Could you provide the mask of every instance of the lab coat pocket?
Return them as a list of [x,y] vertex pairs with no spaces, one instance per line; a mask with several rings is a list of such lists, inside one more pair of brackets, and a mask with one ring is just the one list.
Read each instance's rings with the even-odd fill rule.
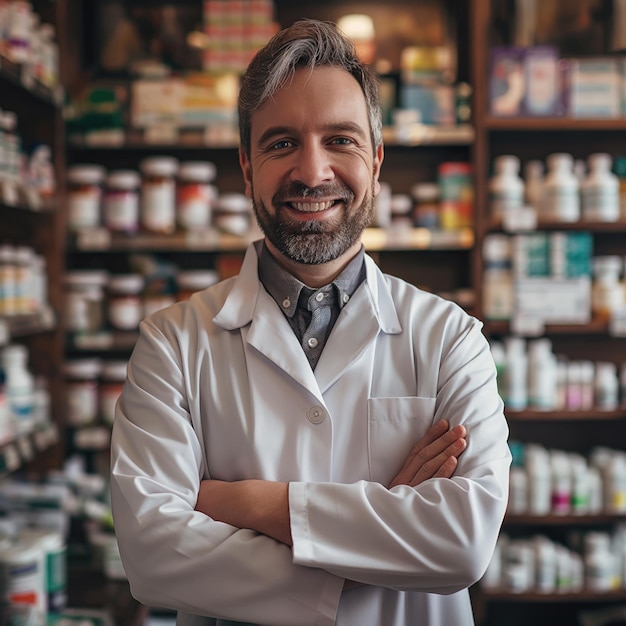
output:
[[413,446],[427,431],[433,423],[436,399],[421,397],[391,397],[387,398],[368,398],[369,459],[371,480],[387,485],[400,469],[406,457]]

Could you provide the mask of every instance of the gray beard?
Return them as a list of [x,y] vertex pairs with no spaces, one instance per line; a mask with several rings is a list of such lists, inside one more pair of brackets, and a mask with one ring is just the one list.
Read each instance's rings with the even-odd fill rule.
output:
[[359,240],[364,229],[369,226],[372,220],[374,208],[373,196],[370,192],[356,211],[349,204],[342,215],[331,223],[324,223],[317,220],[294,222],[281,217],[282,211],[281,206],[277,207],[275,216],[270,215],[265,205],[253,199],[252,205],[258,224],[267,238],[280,253],[292,260],[302,264],[315,265],[326,263],[337,259],[354,245]]

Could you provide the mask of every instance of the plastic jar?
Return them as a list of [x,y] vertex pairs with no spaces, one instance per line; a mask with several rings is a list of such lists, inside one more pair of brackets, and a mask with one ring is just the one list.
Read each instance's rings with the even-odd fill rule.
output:
[[114,233],[134,234],[139,228],[139,198],[140,176],[138,172],[131,170],[117,170],[112,172],[107,176],[103,202],[103,222],[107,229]]
[[135,330],[143,317],[143,308],[141,296],[141,292],[144,286],[144,278],[138,274],[121,274],[110,277],[107,285],[108,297],[108,321],[113,328],[119,330]]
[[211,183],[215,180],[216,170],[215,164],[208,162],[195,161],[182,163],[178,175],[177,200],[177,223],[183,230],[191,230],[197,228],[207,228],[210,223],[212,210],[217,194],[215,187]]
[[612,162],[611,155],[604,153],[596,153],[588,156],[589,172],[581,187],[582,213],[584,220],[604,222],[614,222],[620,220],[620,209],[619,178],[611,172]]
[[70,426],[76,427],[90,424],[96,421],[98,416],[98,382],[101,371],[101,360],[95,359],[79,359],[68,361],[64,364],[64,371],[66,382],[67,416],[67,421]]
[[68,229],[75,232],[85,228],[92,228],[100,226],[101,212],[102,187],[105,175],[105,169],[97,165],[84,164],[70,167],[67,172]]
[[157,234],[172,234],[176,227],[176,175],[178,171],[178,161],[171,157],[150,157],[140,162],[140,169],[143,175],[141,194],[140,219],[141,225],[146,231]]
[[592,289],[592,310],[595,315],[606,318],[610,316],[624,305],[624,288],[620,280],[620,275],[622,268],[622,260],[618,255],[596,256],[592,259],[594,279]]
[[490,210],[492,216],[501,219],[512,212],[519,210],[524,204],[524,183],[519,174],[520,168],[520,161],[518,157],[513,155],[503,155],[494,159],[494,174],[489,182]]
[[103,326],[104,288],[108,280],[108,273],[104,271],[77,270],[66,273],[64,280],[65,300],[65,329],[70,332],[90,334],[100,331]]
[[244,194],[238,193],[227,193],[219,196],[215,206],[214,217],[214,225],[221,230],[226,233],[242,236],[246,234],[250,226],[250,222],[251,212],[249,199]]
[[118,399],[121,394],[127,373],[127,361],[119,360],[121,361],[111,361],[103,363],[102,368],[99,392],[99,409],[101,418],[105,423],[112,424],[114,420],[116,404]]
[[544,205],[546,217],[555,221],[574,222],[580,219],[579,181],[573,170],[574,161],[571,154],[563,153],[555,153],[547,156],[548,171],[544,181]]
[[411,190],[411,194],[414,201],[413,216],[413,224],[417,227],[421,227],[433,229],[439,228],[440,189],[437,183],[426,182],[414,185]]
[[210,286],[218,282],[219,276],[217,272],[213,270],[187,270],[183,271],[179,271],[176,276],[176,281],[178,289],[177,296],[178,301],[186,300],[194,293]]

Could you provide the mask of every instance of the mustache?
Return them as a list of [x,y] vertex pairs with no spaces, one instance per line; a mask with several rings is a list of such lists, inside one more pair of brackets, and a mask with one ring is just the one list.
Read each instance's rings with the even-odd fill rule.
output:
[[350,190],[343,186],[338,184],[327,184],[314,187],[309,187],[300,183],[294,182],[280,188],[274,195],[272,199],[273,204],[284,203],[289,200],[298,199],[307,199],[314,200],[319,199],[336,198],[342,200],[348,204],[354,200],[354,195]]

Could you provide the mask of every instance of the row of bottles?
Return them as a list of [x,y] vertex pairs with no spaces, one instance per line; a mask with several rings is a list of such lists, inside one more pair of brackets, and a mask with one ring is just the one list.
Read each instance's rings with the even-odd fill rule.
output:
[[588,411],[592,410],[613,411],[626,402],[626,367],[622,365],[620,373],[615,363],[571,360],[553,353],[551,340],[546,337],[528,340],[510,335],[502,341],[491,340],[491,348],[498,373],[498,388],[507,408],[514,410],[532,409],[549,411],[556,410]]
[[[531,207],[539,218],[561,222],[575,222],[581,220],[604,222],[615,222],[625,217],[625,196],[620,198],[620,180],[612,170],[614,160],[608,153],[594,153],[589,155],[586,161],[576,159],[569,153],[553,153],[546,158],[547,170],[544,176],[544,163],[539,160],[528,161],[525,165],[523,179],[520,174],[520,159],[514,155],[501,155],[494,160],[494,174],[489,183],[491,214],[501,220],[524,207]],[[616,161],[616,167],[621,174],[626,169],[626,157],[619,157]]]

